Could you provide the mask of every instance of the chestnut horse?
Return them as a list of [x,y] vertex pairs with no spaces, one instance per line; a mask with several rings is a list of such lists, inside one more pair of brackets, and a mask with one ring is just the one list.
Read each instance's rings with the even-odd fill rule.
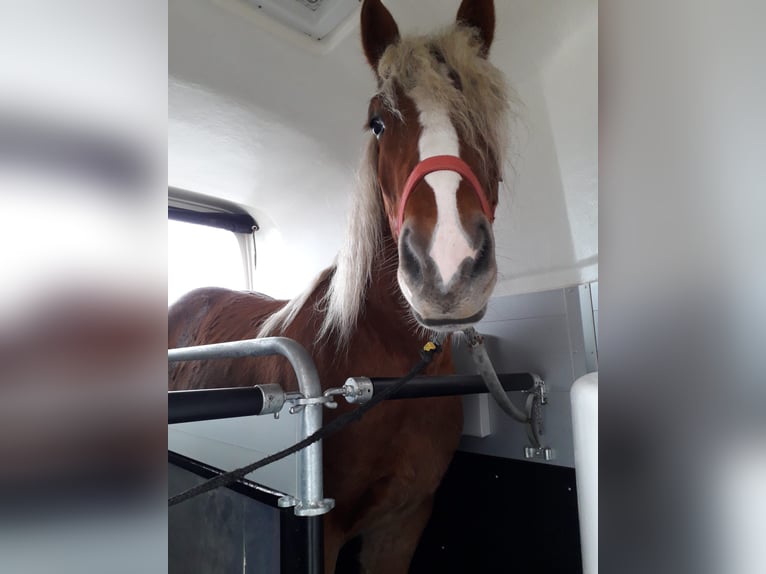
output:
[[[323,387],[340,387],[348,376],[396,377],[405,374],[419,359],[419,351],[434,331],[451,332],[469,327],[482,317],[497,277],[492,226],[505,148],[509,102],[502,74],[486,59],[494,33],[494,7],[491,1],[463,0],[454,25],[436,35],[401,38],[395,21],[379,0],[365,0],[360,13],[363,50],[377,78],[378,90],[370,101],[367,121],[371,134],[344,246],[332,267],[324,271],[302,295],[286,303],[255,293],[206,288],[185,295],[169,310],[169,346],[173,348],[273,335],[296,339],[312,353]],[[360,563],[366,573],[405,573],[431,512],[433,496],[456,449],[462,429],[461,399],[451,397],[384,402],[350,427],[324,441],[325,492],[336,500],[336,507],[325,516],[325,572],[332,574],[340,548],[353,537],[361,537]],[[171,390],[278,382],[290,390],[298,388],[293,374],[284,358],[272,357],[171,364],[169,375]],[[434,360],[425,374],[448,374],[454,371],[448,343]],[[341,404],[337,411],[324,411],[329,418],[353,406]]]

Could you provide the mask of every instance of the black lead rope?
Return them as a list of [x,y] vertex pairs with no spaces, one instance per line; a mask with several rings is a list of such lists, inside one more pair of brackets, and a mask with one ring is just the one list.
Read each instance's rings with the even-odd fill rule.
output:
[[421,354],[421,359],[407,374],[392,385],[376,395],[368,402],[351,411],[343,414],[297,443],[283,450],[248,465],[219,475],[168,499],[168,506],[173,506],[217,488],[228,485],[242,478],[253,471],[284,458],[299,451],[308,446],[333,434],[351,423],[361,419],[364,414],[399,390],[430,364],[435,354],[441,351],[441,344],[430,342],[423,347]]

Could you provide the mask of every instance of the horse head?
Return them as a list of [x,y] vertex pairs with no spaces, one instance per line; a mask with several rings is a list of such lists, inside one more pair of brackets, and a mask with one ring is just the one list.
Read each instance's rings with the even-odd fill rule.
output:
[[494,7],[491,1],[463,0],[453,27],[433,36],[402,38],[390,12],[377,0],[365,0],[361,15],[362,46],[367,59],[376,76],[379,89],[369,102],[368,126],[374,139],[372,161],[387,221],[398,252],[397,282],[417,322],[431,330],[444,331],[463,329],[481,319],[496,281],[497,271],[492,224],[497,203],[507,126],[508,99],[502,75],[487,59],[494,33]]

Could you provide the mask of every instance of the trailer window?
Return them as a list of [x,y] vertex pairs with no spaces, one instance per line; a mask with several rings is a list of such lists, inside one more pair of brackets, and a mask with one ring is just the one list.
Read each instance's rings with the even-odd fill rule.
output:
[[236,236],[232,231],[177,221],[168,220],[168,306],[187,292],[200,287],[214,286],[240,290],[247,288],[245,270],[240,246]]

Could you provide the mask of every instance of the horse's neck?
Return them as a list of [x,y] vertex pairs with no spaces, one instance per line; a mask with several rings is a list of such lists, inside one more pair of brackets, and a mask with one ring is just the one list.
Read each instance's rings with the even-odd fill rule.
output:
[[[373,262],[368,289],[349,348],[349,367],[365,367],[359,372],[372,376],[399,376],[408,371],[419,360],[419,352],[428,340],[424,330],[417,325],[399,288],[397,280],[398,255],[396,245],[390,235],[385,235],[381,249]],[[438,357],[427,372],[452,372],[451,354],[448,349]]]
[[391,323],[390,327],[394,328],[402,334],[412,331],[413,324],[410,317],[406,302],[400,290],[397,279],[398,257],[396,245],[390,235],[386,234],[382,241],[382,247],[372,262],[370,277],[362,317],[370,310],[381,309],[388,311],[387,315]]

